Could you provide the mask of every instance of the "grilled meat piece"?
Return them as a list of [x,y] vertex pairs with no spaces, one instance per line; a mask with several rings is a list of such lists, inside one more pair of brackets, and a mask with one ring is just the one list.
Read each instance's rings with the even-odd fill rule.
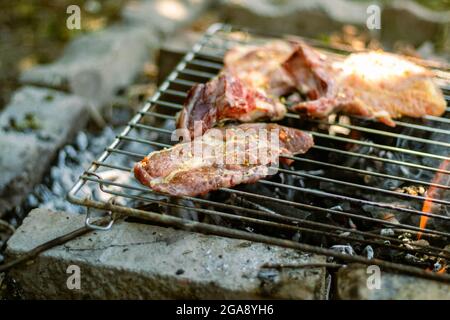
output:
[[390,126],[395,126],[392,118],[399,118],[404,115],[412,117],[421,117],[425,115],[441,116],[445,111],[446,103],[440,90],[433,81],[432,72],[401,57],[393,54],[382,52],[373,52],[352,54],[343,61],[336,61],[322,55],[303,43],[299,43],[297,48],[283,65],[295,81],[297,88],[308,96],[309,101],[301,102],[292,107],[294,111],[306,111],[308,115],[321,118],[326,116],[332,112],[341,110],[346,113],[376,119]]
[[267,94],[271,96],[278,97],[290,92],[295,86],[293,79],[281,65],[291,56],[295,48],[290,42],[275,40],[259,46],[251,45],[241,46],[236,46],[227,51],[224,57],[224,68],[233,74],[241,80],[248,86],[252,88],[257,88],[262,90]]
[[205,84],[200,84],[196,85],[189,91],[188,96],[183,109],[180,113],[177,120],[177,128],[187,129],[191,138],[201,135],[215,125],[226,120],[236,120],[242,122],[251,122],[264,119],[277,120],[284,118],[286,107],[275,98],[271,98],[260,89],[255,89],[246,85],[237,77],[225,72]]
[[[219,76],[204,84],[198,84],[192,88],[177,121],[177,128],[187,129],[192,137],[200,135],[216,124],[228,120],[236,120],[242,122],[252,122],[260,120],[279,120],[283,118],[286,112],[286,108],[279,100],[280,96],[295,88],[293,79],[283,67],[282,63],[291,55],[294,49],[293,45],[284,41],[273,41],[261,46],[236,46],[227,51],[224,58],[224,67]],[[199,123],[202,123],[202,130],[199,129]]]
[[135,165],[134,170],[135,177],[143,184],[158,192],[179,196],[192,196],[204,194],[210,191],[234,186],[243,183],[252,183],[271,174],[275,174],[280,155],[292,155],[306,152],[314,144],[311,135],[296,129],[280,126],[276,124],[253,123],[235,126],[210,129],[203,136],[195,138],[192,142],[180,143],[168,149],[153,152]]

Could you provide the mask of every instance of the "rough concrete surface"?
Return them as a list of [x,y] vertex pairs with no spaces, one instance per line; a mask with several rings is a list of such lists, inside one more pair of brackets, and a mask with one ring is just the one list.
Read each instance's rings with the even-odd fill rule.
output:
[[366,24],[368,17],[374,13],[367,8],[371,5],[377,5],[380,9],[381,26],[379,30],[375,29],[371,32],[378,34],[383,42],[391,43],[400,40],[416,45],[429,41],[443,45],[449,45],[450,11],[433,11],[413,1],[407,0],[384,1],[320,0],[289,0],[281,1],[263,0],[259,1],[245,0],[222,0],[220,12],[224,20],[235,25],[267,32],[286,33],[312,37],[327,35],[339,30],[346,24],[352,24],[367,30]]
[[381,17],[382,26],[381,31],[382,40],[392,43],[400,39],[414,45],[419,45],[427,41],[433,41],[443,46],[450,46],[449,34],[450,30],[450,11],[437,12],[423,7],[413,1],[396,0],[389,3],[383,10]]
[[0,115],[0,170],[2,174],[0,178],[0,216],[21,203],[33,186],[41,180],[43,174],[50,164],[58,149],[70,139],[81,128],[85,125],[88,119],[86,111],[86,102],[79,97],[48,89],[32,87],[24,87],[15,93],[10,103]]
[[[52,299],[63,298],[112,299],[170,299],[193,298],[197,299],[264,298],[321,299],[325,294],[325,272],[324,268],[302,269],[295,269],[288,272],[272,270],[261,270],[260,266],[265,263],[287,263],[324,262],[324,257],[299,253],[293,250],[238,240],[200,234],[136,223],[121,222],[114,226],[110,231],[92,233],[46,252],[42,254],[32,262],[13,270],[10,275],[22,285],[26,297]],[[40,244],[83,225],[83,216],[40,209],[32,211],[18,230],[8,242],[7,252],[8,258],[14,258]],[[81,278],[81,290],[69,290],[66,285],[68,265],[80,266]]]
[[131,83],[138,73],[151,53],[157,45],[158,41],[156,35],[150,30],[137,26],[115,25],[105,29],[77,38],[68,45],[60,59],[48,65],[41,65],[24,72],[21,76],[21,83],[33,84],[67,90],[89,99],[96,103],[103,103],[107,101],[115,94],[118,89]]
[[367,4],[345,0],[326,1],[328,0],[305,0],[301,1],[293,0],[288,0],[275,3],[271,0],[251,1],[246,0],[242,1],[238,0],[224,0],[220,11],[224,20],[234,25],[270,32],[296,34],[300,34],[304,36],[314,36],[339,30],[344,24],[349,23],[357,25],[365,25]]
[[337,298],[345,300],[353,299],[360,300],[424,300],[450,300],[450,285],[432,280],[429,280],[401,274],[382,272],[380,277],[381,281],[379,289],[369,289],[367,285],[367,279],[372,273],[368,274],[366,266],[355,264],[339,270],[337,274]]
[[13,208],[14,206],[19,205],[33,185],[39,182],[45,168],[35,164],[38,158],[40,162],[49,163],[47,148],[37,143],[35,137],[21,134],[14,134],[0,133],[0,148],[1,152],[0,159],[0,170],[2,174],[0,176],[0,217],[7,211]]
[[173,33],[180,28],[189,24],[199,17],[202,12],[212,4],[215,0],[145,0],[143,1],[130,1],[124,8],[122,12],[122,16],[125,21],[129,23],[145,26],[152,30],[156,30],[161,36],[166,36]]

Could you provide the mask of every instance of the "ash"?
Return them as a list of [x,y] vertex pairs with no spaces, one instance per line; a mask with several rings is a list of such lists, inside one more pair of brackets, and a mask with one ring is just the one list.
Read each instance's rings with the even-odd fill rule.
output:
[[59,153],[55,163],[51,168],[49,174],[47,174],[42,183],[35,187],[33,193],[28,196],[25,206],[32,209],[37,207],[49,209],[55,211],[63,211],[77,213],[81,213],[85,211],[82,207],[69,203],[66,199],[66,195],[76,182],[80,176],[104,150],[105,146],[110,144],[121,129],[121,128],[114,129],[110,127],[106,127],[99,133],[79,132],[73,143],[65,146]]

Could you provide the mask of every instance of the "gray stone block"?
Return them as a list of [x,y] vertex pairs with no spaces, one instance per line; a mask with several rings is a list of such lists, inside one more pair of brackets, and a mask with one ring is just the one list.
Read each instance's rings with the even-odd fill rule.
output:
[[245,27],[267,32],[295,34],[306,36],[316,36],[322,34],[326,34],[338,30],[344,25],[350,23],[356,25],[365,26],[367,14],[366,15],[367,4],[363,3],[345,0],[335,0],[331,1],[325,0],[304,0],[300,1],[294,0],[288,0],[277,2],[269,0],[254,1],[248,0],[222,0],[222,7],[220,11],[224,20],[236,26]]
[[163,41],[160,48],[158,56],[158,84],[161,84],[166,78],[174,69],[179,62],[186,53],[191,50],[194,45],[200,38],[201,34],[193,32],[187,31],[182,31],[171,37]]
[[440,43],[441,46],[450,46],[449,34],[450,32],[450,11],[437,12],[426,8],[412,1],[396,0],[386,4],[381,16],[382,19],[381,34],[383,40],[389,43],[393,43],[398,40],[406,41],[417,46],[428,41],[432,41],[435,43]]
[[429,300],[450,300],[450,285],[436,281],[424,279],[406,275],[383,272],[381,274],[381,282],[380,289],[369,289],[367,285],[367,279],[371,274],[366,273],[367,267],[359,264],[355,264],[341,269],[337,272],[337,298],[345,300],[353,299],[360,300]]
[[450,11],[437,12],[426,8],[413,1],[406,0],[384,1],[321,0],[287,0],[281,1],[263,0],[259,1],[245,0],[222,0],[221,12],[223,20],[240,27],[246,27],[264,32],[285,33],[313,37],[324,35],[340,30],[345,25],[350,24],[367,30],[366,22],[369,16],[367,10],[369,6],[375,4],[379,6],[381,11],[381,30],[374,30],[372,35],[381,37],[382,42],[391,44],[399,40],[405,41],[414,45],[419,45],[427,41],[432,41],[448,48],[449,44]]
[[10,103],[0,115],[0,165],[0,170],[2,174],[0,178],[0,215],[20,204],[27,194],[40,179],[49,166],[58,149],[72,137],[82,127],[86,124],[88,117],[86,110],[86,103],[82,98],[49,89],[30,87],[24,87],[15,93]]
[[216,1],[214,0],[143,0],[141,1],[130,1],[124,8],[122,12],[122,17],[126,22],[145,26],[153,30],[157,30],[160,35],[165,36],[172,34],[178,29],[191,23],[210,6]]
[[22,134],[8,133],[0,133],[0,170],[2,174],[0,176],[0,217],[5,213],[21,203],[34,185],[39,182],[46,168],[38,164],[49,163],[48,153],[48,149],[37,142],[36,137]]
[[22,74],[20,79],[22,83],[33,84],[66,90],[87,98],[96,103],[105,103],[115,94],[118,89],[131,83],[143,66],[152,51],[157,45],[157,39],[154,33],[147,29],[135,26],[115,25],[99,31],[77,38],[66,47],[62,56],[56,62],[46,65],[41,65],[26,71]]
[[[14,131],[14,127],[11,127],[11,120],[19,126],[16,131],[22,129],[29,132],[30,135],[35,135],[42,143],[51,145],[57,148],[61,146],[76,132],[85,125],[88,119],[86,112],[86,101],[82,98],[75,95],[64,93],[56,90],[41,88],[30,86],[26,86],[17,91],[13,96],[9,104],[0,115],[0,129]],[[28,117],[32,117],[35,128],[20,128],[21,124],[25,122]]]
[[[261,271],[260,266],[265,263],[291,263],[325,262],[325,257],[300,253],[294,250],[239,240],[198,234],[189,232],[136,223],[121,222],[114,225],[110,231],[91,233],[43,253],[33,261],[11,271],[10,275],[21,284],[27,298],[43,298],[48,299],[67,298],[108,299],[170,299],[193,298],[201,299],[258,298],[264,297],[302,299],[324,299],[325,283],[325,270],[321,268],[294,269],[290,271]],[[9,258],[14,258],[46,241],[82,226],[84,216],[37,209],[32,211],[8,243],[7,254]],[[76,265],[80,266],[81,282],[81,289],[69,290],[66,285],[68,275],[66,271],[69,265]]]

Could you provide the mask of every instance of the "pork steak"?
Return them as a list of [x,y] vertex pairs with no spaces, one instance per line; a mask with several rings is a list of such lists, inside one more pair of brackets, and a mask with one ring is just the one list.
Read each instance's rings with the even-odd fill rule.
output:
[[[210,191],[233,186],[244,183],[253,183],[265,177],[276,173],[280,155],[288,156],[304,153],[313,145],[313,140],[311,135],[300,130],[272,124],[260,123],[240,124],[242,125],[210,129],[203,136],[197,137],[190,142],[180,143],[170,148],[152,152],[141,161],[135,165],[134,170],[135,177],[143,184],[158,192],[179,196],[194,196],[208,193]],[[288,164],[291,160],[284,159]]]

